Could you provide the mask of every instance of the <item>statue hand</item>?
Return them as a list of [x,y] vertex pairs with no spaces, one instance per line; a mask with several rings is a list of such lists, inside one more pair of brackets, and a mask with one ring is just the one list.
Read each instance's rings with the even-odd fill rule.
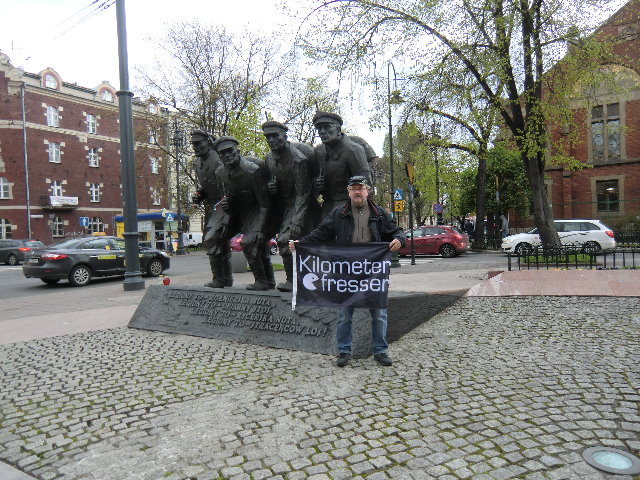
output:
[[269,195],[273,195],[277,194],[277,182],[274,180],[272,180],[268,182]]
[[230,212],[229,211],[231,208],[231,203],[228,197],[224,196],[220,201],[218,205],[221,208],[226,212]]
[[206,196],[203,191],[198,190],[192,197],[192,202],[195,204],[200,204],[206,197]]

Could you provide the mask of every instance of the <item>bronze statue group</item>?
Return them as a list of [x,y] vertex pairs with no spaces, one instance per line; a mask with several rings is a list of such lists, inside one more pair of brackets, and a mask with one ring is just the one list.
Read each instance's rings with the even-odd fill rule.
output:
[[[276,288],[283,292],[293,291],[293,241],[307,237],[312,242],[317,236],[311,235],[323,219],[327,220],[332,213],[350,207],[353,199],[358,204],[357,193],[352,193],[356,181],[365,188],[364,205],[367,212],[372,208],[388,226],[379,241],[390,241],[390,250],[395,251],[405,242],[404,234],[381,208],[376,206],[366,195],[373,179],[370,163],[376,156],[370,146],[361,138],[347,136],[341,130],[343,120],[338,114],[318,111],[312,120],[322,143],[314,148],[306,144],[287,141],[287,126],[276,121],[267,121],[261,127],[270,149],[264,160],[239,154],[239,141],[228,135],[217,139],[202,130],[191,131],[191,144],[196,156],[195,169],[200,186],[192,201],[198,203],[207,202],[209,214],[204,237],[213,279],[204,286],[214,288],[224,288],[233,286],[229,240],[240,232],[243,236],[240,243],[255,280],[245,288],[251,290],[268,290]],[[380,312],[371,310],[374,341],[373,352],[377,361],[383,365],[392,365],[386,354],[386,308],[383,323]],[[351,343],[350,333],[353,308],[348,311],[341,310],[338,319],[338,335],[342,327],[344,337],[342,342],[338,339],[340,354],[337,366],[345,366],[350,357]],[[268,243],[275,235],[287,279],[276,286]]]

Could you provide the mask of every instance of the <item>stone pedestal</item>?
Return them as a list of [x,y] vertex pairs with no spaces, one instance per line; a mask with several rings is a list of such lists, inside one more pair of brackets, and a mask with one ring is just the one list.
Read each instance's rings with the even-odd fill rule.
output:
[[[331,355],[335,355],[337,351],[335,332],[337,309],[298,306],[294,312],[291,308],[291,294],[284,294],[276,291],[256,292],[232,288],[218,289],[193,287],[150,286],[129,323],[129,327],[210,338]],[[387,337],[390,344],[456,300],[461,295],[433,295],[391,292],[389,296],[389,324]],[[370,315],[367,309],[355,309],[352,330],[353,336],[352,353],[355,358],[363,358],[370,355],[371,339]]]

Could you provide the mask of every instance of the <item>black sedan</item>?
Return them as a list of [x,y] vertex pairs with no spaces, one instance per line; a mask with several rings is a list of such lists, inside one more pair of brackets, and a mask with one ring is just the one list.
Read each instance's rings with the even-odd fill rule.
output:
[[33,249],[44,247],[44,243],[37,240],[25,239],[8,239],[6,240],[0,240],[0,262],[3,262],[10,266],[14,266],[25,260],[26,253]]
[[[23,273],[28,278],[40,278],[44,283],[54,284],[63,279],[68,279],[73,286],[87,286],[93,277],[121,275],[125,275],[125,242],[123,238],[107,236],[91,236],[64,240],[31,252],[27,255],[23,267]],[[148,248],[140,250],[139,256],[141,269],[144,274],[151,276],[158,276],[170,267],[170,260],[168,255],[162,251]]]

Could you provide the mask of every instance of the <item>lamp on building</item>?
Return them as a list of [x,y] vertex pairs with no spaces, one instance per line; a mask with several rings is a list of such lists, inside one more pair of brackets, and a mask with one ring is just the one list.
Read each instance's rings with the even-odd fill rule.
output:
[[176,200],[177,208],[177,225],[178,241],[176,255],[185,255],[186,251],[184,246],[182,222],[181,205],[180,172],[181,168],[180,159],[180,151],[183,145],[184,139],[184,133],[179,127],[177,120],[174,120],[174,133],[172,140],[175,149],[176,161],[176,180],[177,196]]

